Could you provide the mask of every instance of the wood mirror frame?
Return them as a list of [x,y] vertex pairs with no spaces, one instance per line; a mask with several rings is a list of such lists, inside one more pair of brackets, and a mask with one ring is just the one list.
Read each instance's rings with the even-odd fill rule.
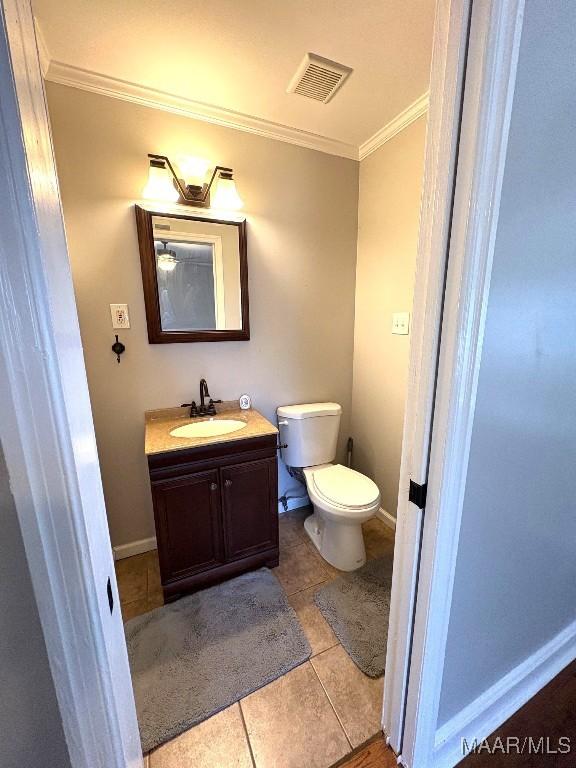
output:
[[[246,220],[232,221],[213,218],[209,216],[193,215],[163,211],[155,211],[136,205],[135,210],[140,256],[149,344],[161,343],[227,341],[250,340]],[[241,305],[241,315],[242,325],[241,329],[219,330],[188,330],[180,331],[162,329],[156,269],[156,258],[152,220],[154,216],[216,223],[236,227],[238,232]]]

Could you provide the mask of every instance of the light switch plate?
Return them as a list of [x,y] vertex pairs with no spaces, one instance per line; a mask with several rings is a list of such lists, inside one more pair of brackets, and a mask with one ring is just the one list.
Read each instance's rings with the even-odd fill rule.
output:
[[392,333],[398,335],[409,335],[410,317],[410,312],[398,312],[393,314],[392,319]]
[[112,325],[113,329],[130,329],[130,324],[128,306],[127,304],[110,304],[110,308],[112,321]]

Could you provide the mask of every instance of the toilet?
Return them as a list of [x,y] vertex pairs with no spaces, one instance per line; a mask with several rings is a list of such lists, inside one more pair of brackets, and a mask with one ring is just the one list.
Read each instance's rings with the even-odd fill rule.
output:
[[308,535],[324,559],[339,570],[352,571],[362,566],[367,561],[361,525],[375,515],[380,506],[380,493],[375,483],[364,475],[343,465],[332,463],[336,455],[338,434],[342,409],[339,404],[329,402],[282,406],[277,409],[282,458],[289,468],[302,473],[315,512],[305,520],[304,526]]

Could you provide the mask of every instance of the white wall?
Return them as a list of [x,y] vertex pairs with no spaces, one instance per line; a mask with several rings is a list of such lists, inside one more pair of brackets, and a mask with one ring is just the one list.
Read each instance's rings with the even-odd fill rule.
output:
[[391,334],[392,313],[412,310],[414,276],[416,259],[426,126],[426,117],[422,116],[361,162],[360,169],[357,266],[356,279],[352,420],[352,434],[354,438],[354,467],[374,479],[381,491],[382,507],[392,515],[396,515],[409,356],[410,336]]
[[439,726],[576,620],[576,432],[576,36],[576,4],[569,0],[527,0],[488,307],[472,441],[440,705]]
[[[357,162],[59,85],[46,84],[81,329],[112,542],[119,545],[155,535],[143,441],[145,410],[187,403],[198,394],[199,378],[205,377],[215,398],[234,399],[244,391],[252,394],[255,407],[274,420],[277,405],[310,401],[335,400],[343,405],[341,449],[348,437],[351,403],[358,184]],[[169,155],[198,154],[233,168],[247,216],[251,341],[247,342],[148,345],[141,277],[133,207],[147,180],[147,152]],[[128,302],[133,327],[119,335],[127,348],[119,366],[109,348],[114,340],[110,320],[109,303]],[[295,483],[282,472],[280,490]]]
[[41,627],[14,502],[11,492],[3,452],[0,445],[0,505],[2,528],[0,540],[0,765],[4,768],[66,768],[70,763]]

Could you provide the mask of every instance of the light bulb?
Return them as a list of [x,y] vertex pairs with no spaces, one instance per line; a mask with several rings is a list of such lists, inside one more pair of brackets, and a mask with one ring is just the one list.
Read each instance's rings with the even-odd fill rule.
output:
[[157,249],[156,253],[157,257],[157,265],[159,269],[168,272],[172,272],[175,268],[177,263],[176,252],[168,248],[168,241],[162,241],[162,247]]
[[177,260],[172,256],[166,254],[162,254],[157,257],[157,262],[158,268],[164,271],[168,272],[172,272],[175,268],[177,264]]
[[153,164],[153,160],[150,165],[148,181],[143,191],[143,197],[149,199],[160,200],[170,202],[175,202],[179,200],[179,194],[174,185],[172,177],[165,165]]
[[219,209],[237,210],[243,207],[243,202],[237,191],[235,183],[230,174],[223,174],[221,173],[217,181],[212,203],[212,207]]
[[200,157],[181,156],[178,160],[178,165],[182,177],[188,185],[201,187],[205,182],[207,173],[210,166],[210,161]]

